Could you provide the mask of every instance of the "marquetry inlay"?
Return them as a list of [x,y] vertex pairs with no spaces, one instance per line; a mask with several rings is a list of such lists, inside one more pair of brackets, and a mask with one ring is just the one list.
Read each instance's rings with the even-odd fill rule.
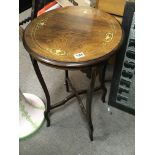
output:
[[[27,50],[32,54],[36,54],[41,57],[52,61],[54,60],[62,62],[83,62],[96,59],[108,54],[117,48],[120,43],[122,39],[122,32],[121,27],[114,17],[106,13],[93,8],[87,7],[80,7],[70,6],[72,7],[67,7],[51,11],[48,12],[40,16],[31,22],[28,26],[25,31],[24,40],[24,44]],[[84,56],[80,56],[77,58],[76,54],[82,52]]]

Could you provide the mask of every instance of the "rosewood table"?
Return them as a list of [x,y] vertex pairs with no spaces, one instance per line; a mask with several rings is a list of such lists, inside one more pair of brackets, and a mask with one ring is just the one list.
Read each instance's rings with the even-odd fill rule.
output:
[[[103,91],[102,100],[105,101],[106,89],[104,82],[105,70],[106,66],[106,62],[110,56],[116,52],[120,45],[122,41],[123,36],[122,30],[120,25],[114,17],[106,13],[93,8],[87,7],[69,6],[71,7],[67,7],[50,11],[42,15],[35,19],[27,26],[25,30],[23,39],[23,43],[26,49],[30,55],[33,66],[37,76],[44,91],[46,96],[47,101],[44,116],[47,122],[47,126],[50,126],[49,114],[51,110],[65,104],[69,100],[74,97],[76,97],[83,113],[88,123],[90,140],[93,140],[93,127],[91,115],[91,106],[92,102],[93,92],[101,88]],[[66,90],[72,93],[63,100],[55,104],[51,105],[50,102],[50,96],[47,88],[38,65],[37,61],[49,66],[56,68],[65,70],[66,75],[65,80],[66,86]],[[68,70],[82,70],[84,69],[88,69],[91,71],[91,75],[90,84],[88,90],[81,90],[77,91],[70,81],[68,74]],[[96,76],[99,72],[100,82],[101,80],[101,86],[97,88],[94,88]],[[86,106],[84,106],[81,99],[79,95],[87,92]]]

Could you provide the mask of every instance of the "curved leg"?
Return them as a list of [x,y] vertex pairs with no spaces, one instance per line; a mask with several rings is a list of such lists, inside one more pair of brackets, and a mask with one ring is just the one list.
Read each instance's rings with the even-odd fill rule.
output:
[[91,141],[93,141],[93,127],[91,115],[91,111],[92,99],[93,93],[95,82],[97,72],[97,68],[96,67],[92,67],[91,72],[91,79],[89,87],[87,93],[86,108],[87,116],[89,127],[89,136]]
[[68,78],[68,70],[65,70],[65,79],[66,91],[69,92],[69,85],[67,80]]
[[107,62],[106,62],[101,66],[100,67],[99,79],[101,84],[101,88],[103,91],[102,98],[101,98],[104,103],[105,101],[106,94],[107,92],[107,88],[105,86],[105,76],[107,64]]
[[46,110],[44,112],[44,116],[47,122],[47,127],[51,126],[50,125],[49,113],[50,111],[50,96],[46,85],[43,78],[37,62],[37,60],[36,60],[32,57],[30,56],[34,69],[36,74],[43,89],[46,97],[47,102],[46,106]]

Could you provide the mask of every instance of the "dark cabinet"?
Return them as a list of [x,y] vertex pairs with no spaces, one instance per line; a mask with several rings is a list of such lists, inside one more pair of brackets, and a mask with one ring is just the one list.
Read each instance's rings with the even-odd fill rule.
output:
[[26,10],[32,6],[32,0],[19,0],[19,13],[20,13]]

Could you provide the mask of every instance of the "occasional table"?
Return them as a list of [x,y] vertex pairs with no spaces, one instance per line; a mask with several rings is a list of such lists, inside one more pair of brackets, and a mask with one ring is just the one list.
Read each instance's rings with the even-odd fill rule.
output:
[[[47,126],[50,126],[49,114],[51,110],[65,104],[69,100],[74,97],[76,97],[83,113],[88,123],[90,140],[93,140],[93,127],[91,115],[91,106],[92,102],[93,92],[101,88],[104,92],[102,98],[103,102],[105,100],[106,88],[104,82],[105,74],[106,62],[117,50],[121,44],[123,39],[123,35],[121,27],[117,20],[112,16],[106,13],[99,10],[93,8],[87,7],[69,6],[71,7],[67,7],[50,11],[42,15],[35,19],[27,26],[25,30],[23,39],[23,43],[26,49],[30,55],[34,69],[42,87],[45,93],[47,101],[45,110],[44,115],[47,122]],[[50,96],[44,80],[38,65],[37,61],[49,66],[59,69],[65,70],[66,75],[65,79],[66,85],[66,90],[71,92],[69,96],[65,97],[65,99],[55,104],[51,105],[50,102]],[[82,70],[85,69],[89,69],[91,72],[91,77],[89,86],[87,90],[79,90],[77,91],[69,79],[68,70]],[[101,86],[97,88],[94,88],[96,76],[99,72],[100,82],[101,80]],[[86,106],[84,106],[81,99],[79,95],[87,92]]]

